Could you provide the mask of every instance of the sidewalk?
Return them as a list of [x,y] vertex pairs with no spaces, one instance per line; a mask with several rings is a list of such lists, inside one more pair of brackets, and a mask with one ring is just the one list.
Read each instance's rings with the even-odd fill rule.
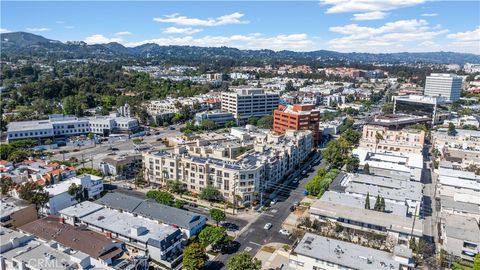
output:
[[285,219],[282,225],[282,227],[290,231],[297,228],[297,226],[300,222],[300,219],[308,214],[308,209],[307,205],[311,205],[316,199],[313,199],[306,197],[301,200],[299,207],[295,210],[296,211],[291,212],[289,216]]
[[287,245],[290,249],[290,246],[282,243],[270,243],[261,247],[260,249],[254,257],[262,261],[262,269],[278,269],[289,264],[289,251],[284,249]]

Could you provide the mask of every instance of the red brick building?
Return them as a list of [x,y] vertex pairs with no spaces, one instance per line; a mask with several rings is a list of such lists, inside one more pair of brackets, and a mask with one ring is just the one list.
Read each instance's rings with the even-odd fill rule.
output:
[[313,132],[314,144],[317,145],[321,142],[321,135],[319,129],[320,115],[320,111],[315,109],[315,105],[280,105],[279,108],[274,111],[274,122],[273,127],[275,132],[281,134],[285,133],[286,130],[309,130]]

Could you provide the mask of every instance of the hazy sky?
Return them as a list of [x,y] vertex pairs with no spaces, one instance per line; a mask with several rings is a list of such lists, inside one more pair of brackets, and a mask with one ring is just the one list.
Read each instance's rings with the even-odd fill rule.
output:
[[32,1],[1,1],[1,32],[24,31],[63,41],[81,40],[91,44],[98,43],[119,42],[129,47],[149,42],[167,45],[229,46],[244,49],[263,49],[307,51],[322,49],[350,52],[449,51],[480,53],[480,1],[377,0],[320,0],[316,1],[150,1],[143,2],[123,1]]

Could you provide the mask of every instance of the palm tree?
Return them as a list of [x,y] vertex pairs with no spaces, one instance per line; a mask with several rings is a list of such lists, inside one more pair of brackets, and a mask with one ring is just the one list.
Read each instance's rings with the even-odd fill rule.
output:
[[376,153],[378,145],[380,141],[384,140],[384,139],[383,135],[379,132],[376,132],[375,137],[375,143],[376,141],[375,148],[375,153]]

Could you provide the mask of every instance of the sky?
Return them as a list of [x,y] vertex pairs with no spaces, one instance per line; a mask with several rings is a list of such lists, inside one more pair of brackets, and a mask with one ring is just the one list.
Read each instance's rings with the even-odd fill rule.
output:
[[367,52],[378,53],[401,52],[450,51],[480,54],[480,1],[404,0],[333,0],[299,1],[199,1],[48,1],[6,1],[2,0],[0,32],[24,31],[41,35],[47,38],[63,41],[84,41],[90,44],[117,42],[130,47],[148,43],[156,43],[160,45],[189,45],[215,47],[224,46],[246,49],[262,49],[308,51],[324,49],[345,52]]

